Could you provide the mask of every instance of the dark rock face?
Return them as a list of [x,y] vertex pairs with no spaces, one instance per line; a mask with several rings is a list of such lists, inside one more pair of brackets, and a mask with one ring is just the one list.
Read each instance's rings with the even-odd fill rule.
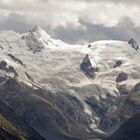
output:
[[0,70],[5,70],[3,71],[14,73],[15,76],[19,76],[18,75],[16,71],[12,66],[8,66],[6,61],[2,60],[0,63]]
[[22,65],[23,67],[23,62],[22,61],[11,54],[8,54],[8,56],[14,60],[16,62]]
[[[113,97],[109,95],[107,95],[108,100],[106,100],[101,97],[100,96],[100,101],[98,101],[95,97],[91,97],[85,100],[85,101],[94,111],[97,115],[98,116],[100,116],[100,128],[105,131],[111,130],[109,129],[114,127],[113,126],[117,124],[119,122],[117,117],[117,113],[116,116],[114,115],[116,117],[110,117],[107,115],[109,112],[111,105],[112,107],[116,104],[113,104],[116,102],[114,97]],[[101,92],[100,90],[99,92]]]
[[111,137],[106,139],[107,140],[140,140],[140,114],[136,114],[138,115],[135,115],[123,124]]
[[29,74],[25,72],[25,73],[27,77],[30,81],[34,82],[34,80]]
[[0,101],[0,140],[46,140],[38,134],[38,133],[28,126],[25,122],[21,120],[8,108],[7,107],[4,103]]
[[128,85],[117,85],[117,88],[120,94],[123,95],[127,95],[131,93],[131,90],[126,86]]
[[139,83],[135,85],[132,91],[133,93],[138,92],[140,91],[140,83]]
[[11,72],[14,73],[15,76],[19,76],[18,75],[15,69],[11,66],[9,66],[9,69],[8,67],[7,72]]
[[93,46],[90,44],[89,43],[88,48],[91,48]]
[[122,72],[117,76],[116,81],[116,82],[120,82],[125,81],[129,78],[128,77],[127,73]]
[[132,37],[128,42],[128,44],[129,44],[137,51],[139,48],[138,44],[136,42]]
[[5,62],[7,61],[2,60],[0,63],[0,69],[2,70],[6,70],[7,63]]
[[118,67],[122,65],[122,61],[121,60],[117,60],[114,66],[114,68]]
[[84,75],[88,75],[86,76],[90,78],[95,78],[95,72],[96,72],[100,69],[92,67],[92,64],[91,63],[88,55],[87,54],[80,65],[81,70],[86,74]]
[[[21,121],[26,123],[27,125],[33,129],[40,135],[48,140],[76,140],[81,138],[86,139],[90,138],[89,137],[89,133],[85,132],[84,126],[78,125],[81,124],[87,124],[87,126],[89,122],[89,118],[86,119],[86,114],[83,113],[83,107],[79,100],[76,98],[68,94],[57,93],[57,96],[50,92],[43,89],[39,88],[35,90],[27,85],[23,84],[25,83],[19,82],[16,78],[11,78],[6,80],[2,86],[0,84],[0,102],[2,101],[7,106],[2,107],[1,103],[0,106],[0,112],[3,110],[5,115],[10,115],[10,119],[13,113],[14,114],[21,120]],[[4,111],[8,108],[11,110],[11,114]],[[95,132],[94,134],[92,130],[90,136],[95,137]],[[78,116],[78,122],[76,122],[76,121]],[[38,139],[32,139],[35,140],[40,140]],[[18,120],[14,118],[13,120]],[[79,109],[74,109],[77,108]]]

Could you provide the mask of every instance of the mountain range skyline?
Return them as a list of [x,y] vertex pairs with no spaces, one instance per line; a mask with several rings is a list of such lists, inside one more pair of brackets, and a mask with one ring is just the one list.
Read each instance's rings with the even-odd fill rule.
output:
[[21,33],[26,32],[30,29],[37,25],[41,26],[43,28],[49,32],[54,38],[58,38],[63,40],[69,43],[82,43],[100,40],[112,39],[119,40],[127,40],[130,38],[135,38],[139,44],[140,29],[139,31],[140,23],[139,13],[140,11],[140,4],[138,0],[134,0],[133,2],[129,0],[117,0],[119,1],[111,0],[94,0],[96,1],[90,0],[70,0],[72,1],[64,0],[0,0],[0,31],[12,29],[13,30]]

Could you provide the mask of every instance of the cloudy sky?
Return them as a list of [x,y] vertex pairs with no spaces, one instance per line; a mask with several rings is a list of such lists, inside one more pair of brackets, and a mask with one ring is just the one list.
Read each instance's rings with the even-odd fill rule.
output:
[[0,31],[7,30],[11,29],[17,32],[26,32],[31,29],[35,26],[38,25],[47,30],[53,37],[61,39],[67,42],[74,43],[81,43],[94,41],[104,39],[108,39],[127,40],[132,37],[133,38],[140,42],[139,38],[140,34],[140,0],[0,0]]

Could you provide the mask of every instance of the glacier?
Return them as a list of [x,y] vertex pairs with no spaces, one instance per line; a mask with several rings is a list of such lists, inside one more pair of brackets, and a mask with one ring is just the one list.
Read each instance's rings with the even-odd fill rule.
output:
[[[47,32],[40,27],[36,27],[27,33],[21,34],[11,31],[0,32],[0,61],[3,61],[7,63],[7,67],[13,67],[17,74],[13,73],[13,71],[8,71],[0,68],[0,78],[1,76],[0,85],[1,87],[6,86],[7,83],[11,78],[15,84],[12,86],[26,87],[25,98],[18,88],[17,91],[14,95],[9,93],[0,94],[0,100],[13,110],[15,114],[18,114],[21,118],[24,114],[28,124],[37,131],[37,132],[48,140],[52,136],[50,133],[46,135],[47,129],[73,138],[82,139],[91,139],[104,138],[110,136],[115,131],[129,118],[136,113],[140,111],[139,97],[139,93],[133,93],[135,87],[140,81],[140,66],[139,62],[140,58],[140,51],[135,49],[131,44],[126,41],[109,40],[105,40],[82,44],[74,44],[76,45],[69,44],[57,39],[52,38]],[[80,68],[82,62],[86,55],[88,55],[92,68],[97,68],[99,70],[94,72],[95,77],[93,78],[88,77]],[[27,116],[28,110],[26,108],[26,102],[19,106],[18,105],[25,100],[32,107],[36,107],[35,112]],[[62,123],[55,125],[54,118],[56,114],[57,110],[60,118],[65,121]],[[122,75],[120,82],[115,79],[122,73],[126,73],[127,78],[122,80]],[[15,104],[8,99],[16,100],[18,109],[14,110]],[[36,103],[44,104],[44,109],[42,104],[38,106],[30,103],[37,101],[35,100],[40,100]],[[47,111],[51,113],[51,108],[54,114],[46,115]],[[27,90],[34,94],[29,95],[29,99]],[[59,140],[59,137],[53,137],[54,140]],[[119,60],[120,65],[114,67]],[[49,119],[45,119],[45,116],[49,117]],[[60,140],[64,139],[60,135]],[[54,125],[48,124],[49,121]],[[37,116],[32,116],[33,114],[37,114]],[[44,120],[46,120],[46,125],[44,121]]]

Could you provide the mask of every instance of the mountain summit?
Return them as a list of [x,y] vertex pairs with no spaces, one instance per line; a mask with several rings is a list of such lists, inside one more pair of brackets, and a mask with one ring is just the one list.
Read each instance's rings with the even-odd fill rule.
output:
[[49,34],[39,26],[34,27],[31,31],[31,33],[33,33],[37,35],[37,37],[42,38],[42,40],[47,40],[51,38]]
[[47,43],[52,41],[52,40],[49,34],[47,34],[47,32],[39,27],[40,26],[37,26],[31,30],[26,36],[23,36],[23,39],[26,39],[26,43],[29,48],[35,53],[36,52],[40,52],[47,44]]

